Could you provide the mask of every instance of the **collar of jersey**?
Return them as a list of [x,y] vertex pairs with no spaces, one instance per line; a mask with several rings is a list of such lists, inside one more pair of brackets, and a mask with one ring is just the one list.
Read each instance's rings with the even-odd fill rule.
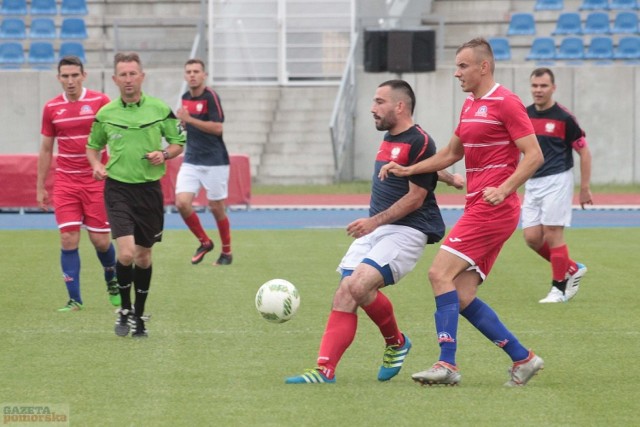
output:
[[120,100],[123,107],[126,108],[139,107],[144,103],[145,99],[146,98],[144,93],[141,93],[141,96],[138,102],[134,103],[126,103],[120,96]]

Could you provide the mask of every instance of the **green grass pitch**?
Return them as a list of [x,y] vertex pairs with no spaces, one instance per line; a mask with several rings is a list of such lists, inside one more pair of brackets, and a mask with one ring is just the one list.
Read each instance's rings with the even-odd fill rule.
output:
[[[234,263],[231,267],[212,267],[218,251],[208,255],[201,265],[191,266],[190,257],[197,244],[188,231],[167,231],[163,242],[154,248],[154,270],[147,310],[152,316],[146,341],[114,336],[114,309],[109,305],[97,259],[84,234],[81,245],[84,312],[56,313],[67,300],[59,269],[59,239],[56,231],[0,231],[0,329],[0,403],[41,403],[69,405],[70,425],[85,426],[618,426],[636,425],[640,384],[640,317],[638,313],[638,268],[635,260],[640,252],[640,229],[573,229],[566,232],[572,255],[590,268],[576,297],[568,304],[537,304],[549,289],[550,267],[526,247],[518,230],[506,245],[494,269],[479,293],[526,346],[530,347],[545,359],[545,369],[524,388],[510,389],[503,387],[511,360],[461,318],[458,361],[463,377],[460,387],[421,387],[410,380],[410,374],[429,367],[439,355],[433,324],[434,302],[425,274],[438,246],[430,246],[415,271],[398,285],[385,291],[393,303],[401,329],[411,337],[414,346],[399,376],[384,384],[376,380],[384,345],[377,329],[362,312],[356,339],[338,367],[336,385],[284,385],[284,378],[313,367],[338,276],[334,270],[350,241],[343,230],[233,231]],[[301,306],[294,320],[279,325],[265,322],[254,308],[254,296],[261,283],[278,276],[295,283],[301,295]]]

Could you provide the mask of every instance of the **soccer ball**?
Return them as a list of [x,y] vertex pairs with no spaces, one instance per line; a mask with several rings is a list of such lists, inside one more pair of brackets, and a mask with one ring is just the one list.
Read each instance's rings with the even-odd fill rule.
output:
[[258,311],[266,321],[277,323],[282,323],[288,321],[295,315],[300,303],[300,296],[295,286],[287,280],[281,279],[272,279],[262,285],[257,292],[255,299],[255,304]]

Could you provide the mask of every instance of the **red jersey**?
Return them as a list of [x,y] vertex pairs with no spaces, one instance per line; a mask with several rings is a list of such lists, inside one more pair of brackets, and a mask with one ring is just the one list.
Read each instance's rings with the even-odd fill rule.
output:
[[68,101],[65,92],[46,103],[43,109],[41,135],[57,138],[58,148],[57,165],[56,172],[60,173],[71,174],[91,175],[92,170],[86,156],[86,147],[89,134],[97,112],[103,106],[109,102],[109,98],[105,94],[83,88],[83,92],[77,101]]
[[513,141],[530,134],[534,134],[534,130],[523,103],[515,94],[497,83],[488,94],[479,99],[475,99],[472,95],[468,96],[462,107],[459,124],[455,132],[462,142],[464,149],[468,193],[466,198],[471,199],[482,192],[487,187],[497,187],[513,174],[519,162],[520,152]]

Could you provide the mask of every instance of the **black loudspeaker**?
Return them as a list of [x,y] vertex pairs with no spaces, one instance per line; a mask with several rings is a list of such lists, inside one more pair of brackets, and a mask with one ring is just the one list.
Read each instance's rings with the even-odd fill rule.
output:
[[365,71],[372,72],[388,71],[398,73],[435,71],[436,67],[435,54],[435,30],[365,30]]

